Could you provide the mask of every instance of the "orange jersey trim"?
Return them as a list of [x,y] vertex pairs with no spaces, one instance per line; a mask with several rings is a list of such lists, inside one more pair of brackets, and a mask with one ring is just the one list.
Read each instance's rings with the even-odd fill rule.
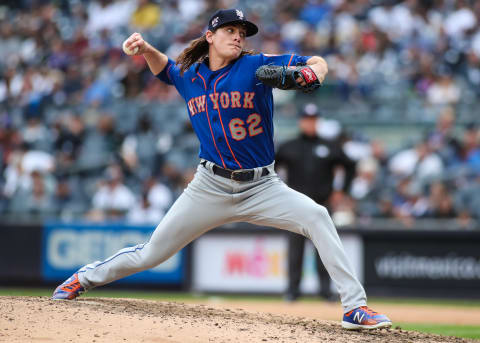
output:
[[[208,111],[208,104],[206,104],[206,114],[209,126],[211,133],[212,139],[216,150],[220,157],[222,162],[223,168],[226,168],[226,166],[222,156],[216,144],[214,135],[213,134],[213,130],[210,121]],[[201,74],[197,72],[197,73],[204,83],[205,91],[207,91],[206,82],[205,80]],[[223,129],[223,124],[222,127]]]
[[289,61],[288,65],[289,67],[291,63],[293,58],[294,54],[292,54]]
[[[240,168],[241,169],[243,169],[242,165],[240,164],[236,158],[236,157],[231,148],[225,131],[223,123],[222,118],[220,111],[220,106],[218,106],[217,110],[219,115],[220,121],[224,135],[227,145],[235,161]],[[228,71],[217,78],[214,85],[214,93],[218,93],[216,91],[216,86],[219,80],[221,79],[228,74]]]

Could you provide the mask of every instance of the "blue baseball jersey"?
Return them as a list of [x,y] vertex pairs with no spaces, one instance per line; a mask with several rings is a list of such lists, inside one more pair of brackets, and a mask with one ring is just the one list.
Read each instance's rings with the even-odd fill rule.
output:
[[168,84],[174,85],[187,104],[187,108],[193,128],[200,142],[199,157],[215,163],[221,167],[235,170],[240,169],[249,169],[269,165],[274,161],[273,126],[273,103],[272,88],[265,85],[256,79],[255,74],[258,67],[265,64],[280,65],[295,65],[299,63],[305,63],[310,57],[291,54],[274,56],[259,54],[242,56],[234,62],[219,70],[211,71],[206,63],[195,63],[181,76],[179,67],[170,58],[165,68],[157,77]]

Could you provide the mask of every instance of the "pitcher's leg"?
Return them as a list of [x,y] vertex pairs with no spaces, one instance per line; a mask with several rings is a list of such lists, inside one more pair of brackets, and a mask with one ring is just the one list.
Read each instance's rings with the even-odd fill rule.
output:
[[329,300],[333,299],[332,294],[330,290],[330,277],[325,267],[318,254],[317,252],[316,257],[316,266],[317,272],[320,282],[320,288],[319,295],[324,298],[324,299]]
[[260,225],[272,226],[301,234],[311,239],[339,292],[343,307],[345,312],[366,305],[366,295],[362,285],[355,276],[333,222],[325,208],[317,204],[306,196],[287,187],[284,183],[277,180],[271,180],[260,186],[253,195],[246,194],[244,202],[239,207],[242,214],[247,221]]
[[106,284],[135,273],[155,267],[169,258],[186,245],[199,236],[210,229],[228,222],[232,212],[229,206],[225,206],[224,194],[202,182],[202,175],[199,180],[194,180],[180,197],[176,201],[157,227],[148,242],[143,244],[121,250],[104,261],[93,263],[82,268],[78,273],[81,285],[87,289]]

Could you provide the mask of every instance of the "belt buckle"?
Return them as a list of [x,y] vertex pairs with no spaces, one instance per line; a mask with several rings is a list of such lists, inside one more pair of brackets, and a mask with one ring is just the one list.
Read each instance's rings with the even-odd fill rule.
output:
[[241,181],[240,179],[236,179],[235,175],[238,175],[240,177],[241,174],[242,176],[242,171],[239,171],[233,170],[230,175],[230,179],[237,182]]

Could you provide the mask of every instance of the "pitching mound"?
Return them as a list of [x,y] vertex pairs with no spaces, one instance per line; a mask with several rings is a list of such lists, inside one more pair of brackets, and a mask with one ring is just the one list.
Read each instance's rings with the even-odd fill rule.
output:
[[220,309],[202,305],[190,305],[179,303],[126,299],[82,298],[75,301],[53,301],[46,297],[0,297],[0,342],[74,342],[78,343],[105,342],[160,342],[164,343],[245,342],[282,342],[286,343],[311,342],[413,342],[430,343],[474,342],[464,339],[397,330],[379,330],[364,332],[342,330],[339,322],[314,320],[262,313],[248,312],[241,309]]

